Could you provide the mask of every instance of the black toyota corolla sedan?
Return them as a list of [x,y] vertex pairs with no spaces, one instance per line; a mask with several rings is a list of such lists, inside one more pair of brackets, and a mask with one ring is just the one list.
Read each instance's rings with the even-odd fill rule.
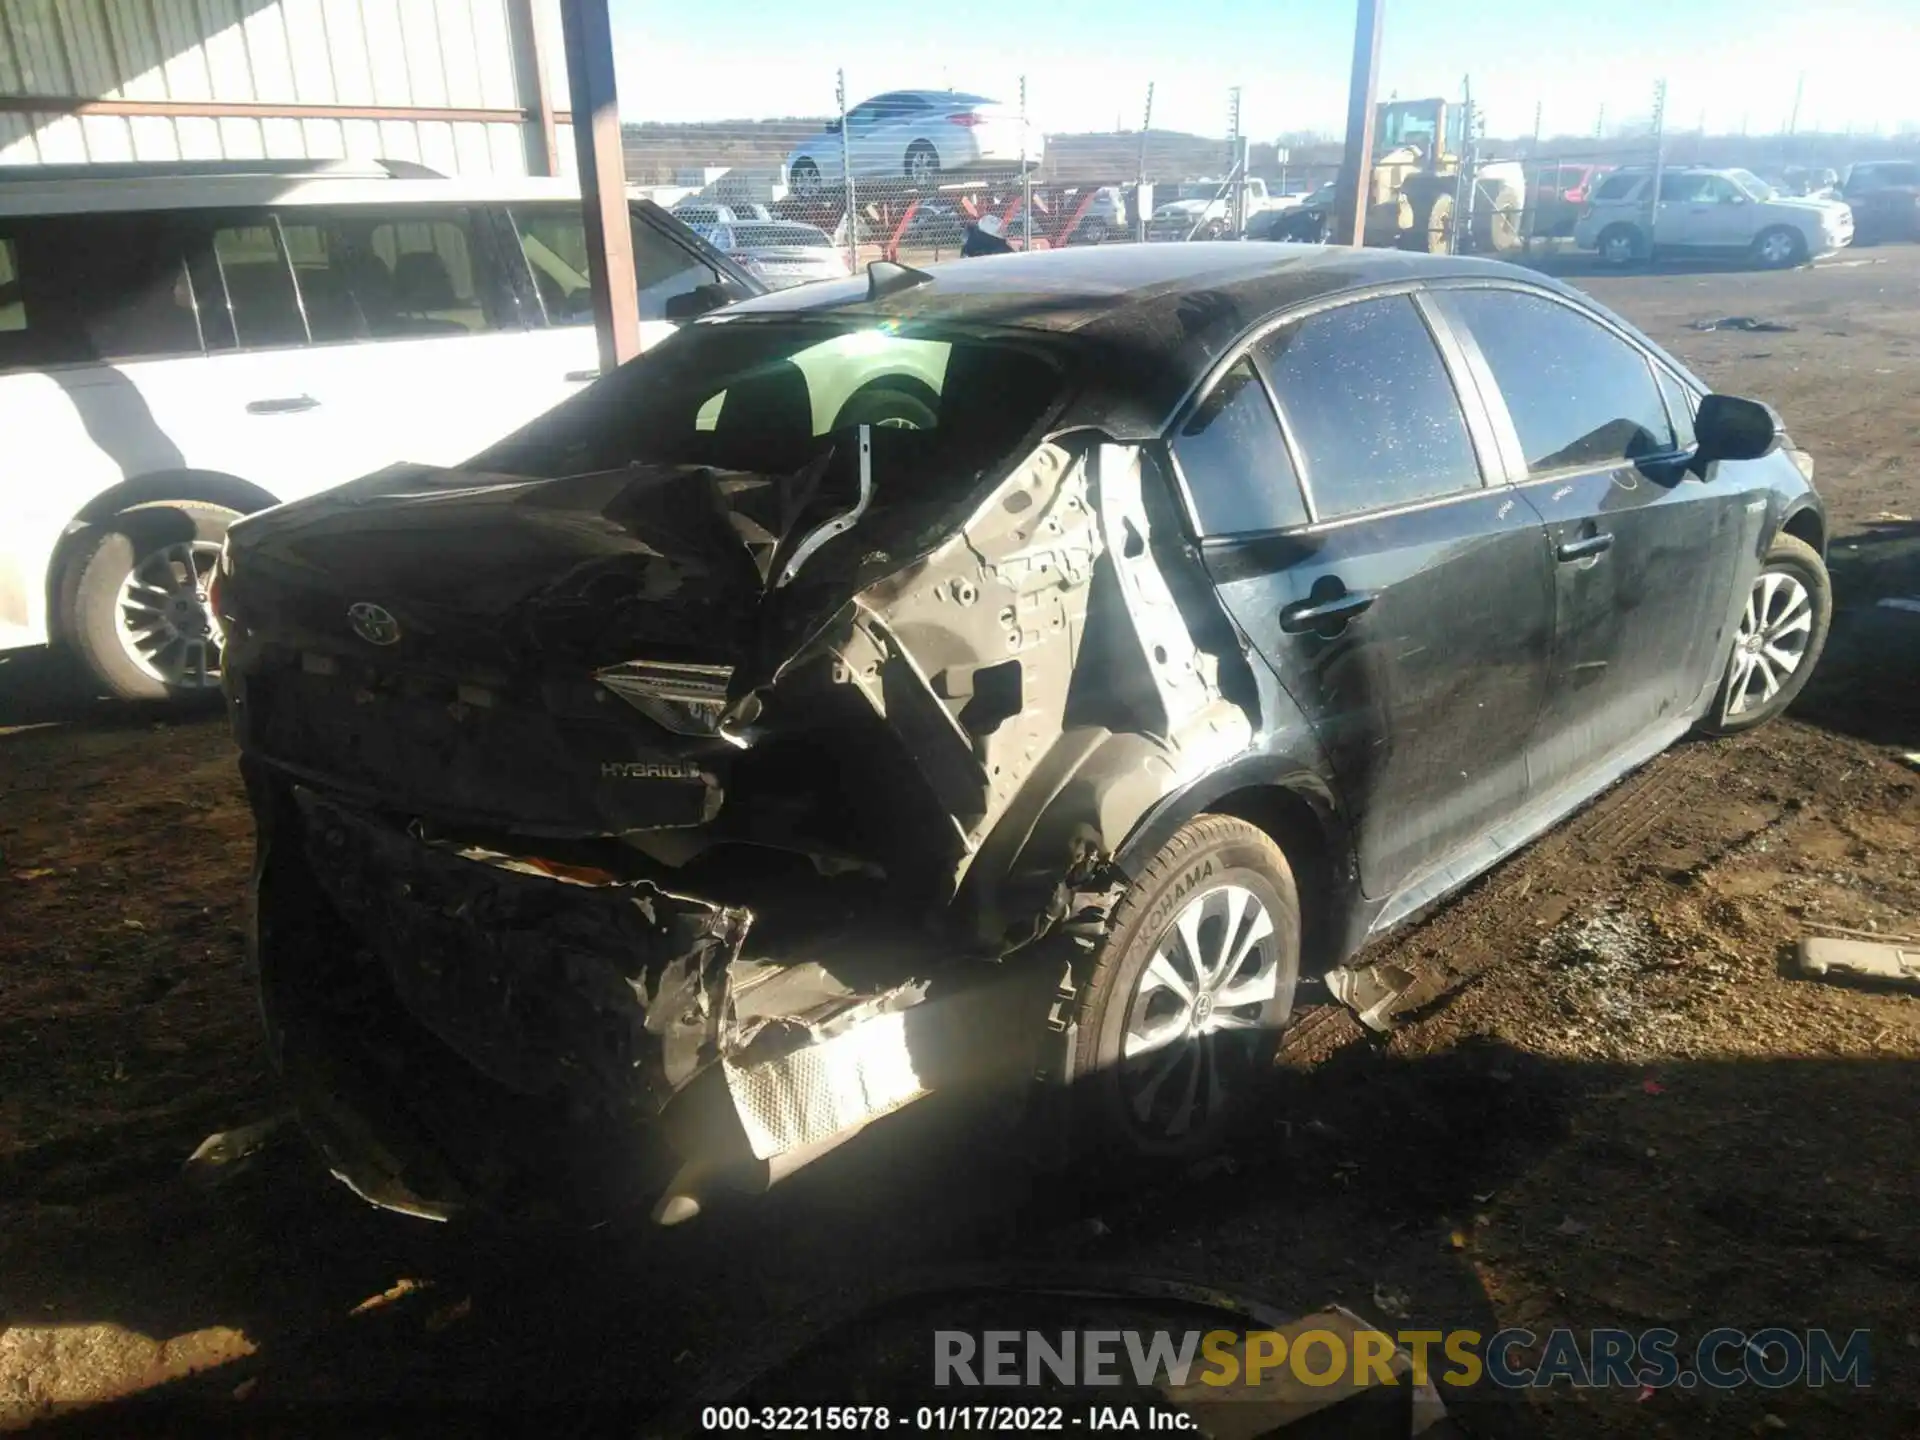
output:
[[761,1187],[928,1093],[1013,1084],[1095,1155],[1178,1156],[1212,1141],[1289,1019],[1298,990],[1690,732],[1725,735],[1777,716],[1808,678],[1830,620],[1823,512],[1804,456],[1764,404],[1715,394],[1630,326],[1556,281],[1496,263],[1375,251],[1236,244],[1088,248],[868,273],[720,308],[456,471],[401,467],[238,523],[220,567],[228,700],[258,825],[254,935],[272,1056],[336,1172],[376,1202],[419,1213],[639,1203],[682,1220],[720,1187]]

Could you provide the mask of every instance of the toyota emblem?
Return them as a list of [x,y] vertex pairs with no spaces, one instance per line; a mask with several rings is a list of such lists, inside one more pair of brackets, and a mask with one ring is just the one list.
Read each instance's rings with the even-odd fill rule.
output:
[[393,615],[382,606],[369,602],[358,602],[348,607],[348,618],[352,628],[358,636],[374,646],[391,646],[401,638],[401,627]]

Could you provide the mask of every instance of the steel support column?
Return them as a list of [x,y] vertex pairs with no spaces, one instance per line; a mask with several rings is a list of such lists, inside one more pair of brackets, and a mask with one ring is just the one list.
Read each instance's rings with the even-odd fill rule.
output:
[[1375,101],[1385,0],[1358,0],[1344,157],[1337,188],[1330,238],[1334,244],[1363,245],[1374,145]]
[[526,113],[525,144],[529,175],[554,176],[560,173],[554,114],[546,65],[533,0],[508,0],[507,12],[514,79],[519,103]]
[[602,372],[608,371],[639,352],[639,312],[607,0],[560,0],[571,97],[571,109],[585,224],[587,259]]

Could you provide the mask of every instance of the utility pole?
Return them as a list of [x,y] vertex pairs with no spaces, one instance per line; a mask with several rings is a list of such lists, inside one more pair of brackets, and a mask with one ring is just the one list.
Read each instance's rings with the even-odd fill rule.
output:
[[1232,86],[1229,91],[1228,138],[1228,172],[1231,185],[1228,219],[1232,234],[1237,236],[1244,231],[1246,180],[1244,158],[1241,141],[1241,86]]
[[1363,246],[1373,158],[1375,106],[1385,0],[1357,0],[1355,41],[1353,52],[1345,145],[1330,236],[1332,243]]
[[1028,165],[1027,142],[1027,78],[1024,74],[1019,77],[1019,100],[1021,131],[1022,216],[1023,238],[1023,250],[1031,251],[1032,231],[1032,177]]
[[1649,260],[1656,248],[1658,216],[1665,158],[1664,135],[1664,123],[1667,95],[1667,81],[1663,78],[1655,82],[1652,119],[1655,149],[1653,180],[1650,196],[1648,231]]
[[1147,223],[1151,207],[1151,193],[1147,183],[1147,160],[1154,92],[1154,83],[1150,81],[1146,88],[1145,103],[1140,143],[1135,192],[1136,224],[1135,241],[1144,242],[1147,238]]
[[[1475,140],[1476,124],[1470,77],[1462,77],[1460,151],[1458,155],[1452,224],[1448,236],[1448,254],[1461,254],[1463,236],[1471,238],[1473,231],[1473,213],[1476,190],[1475,175],[1477,150]],[[1437,134],[1434,141],[1436,156],[1445,151],[1445,136]]]
[[1605,102],[1600,103],[1594,129],[1594,137],[1598,139],[1603,138],[1604,134],[1606,110]]
[[1805,72],[1801,71],[1797,78],[1793,101],[1786,132],[1790,137],[1796,134],[1804,95]]
[[847,122],[846,95],[844,69],[836,70],[836,103],[842,139],[846,241],[849,271],[858,274],[858,233],[855,185],[851,160],[851,145]]
[[1542,135],[1543,109],[1542,102],[1536,100],[1532,142],[1529,158],[1534,166],[1534,181],[1523,193],[1522,202],[1525,221],[1524,250],[1531,252],[1537,220],[1538,203],[1535,197],[1543,191],[1543,181],[1548,172],[1552,171],[1551,193],[1557,196],[1559,192],[1557,166],[1542,166],[1540,158]]

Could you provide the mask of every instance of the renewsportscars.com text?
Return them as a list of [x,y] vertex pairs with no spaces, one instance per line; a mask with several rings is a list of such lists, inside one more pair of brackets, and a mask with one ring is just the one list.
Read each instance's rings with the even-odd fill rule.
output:
[[1036,1386],[1040,1384],[1250,1387],[1283,1372],[1306,1386],[1400,1384],[1392,1361],[1397,1349],[1407,1352],[1411,1383],[1465,1388],[1486,1382],[1503,1389],[1549,1388],[1559,1383],[1582,1388],[1694,1388],[1868,1386],[1871,1382],[1870,1332],[1769,1328],[1750,1332],[1724,1327],[1708,1331],[1688,1347],[1675,1330],[1555,1329],[1541,1334],[1513,1327],[1487,1336],[1478,1330],[1247,1331],[935,1331],[933,1383],[938,1387]]

